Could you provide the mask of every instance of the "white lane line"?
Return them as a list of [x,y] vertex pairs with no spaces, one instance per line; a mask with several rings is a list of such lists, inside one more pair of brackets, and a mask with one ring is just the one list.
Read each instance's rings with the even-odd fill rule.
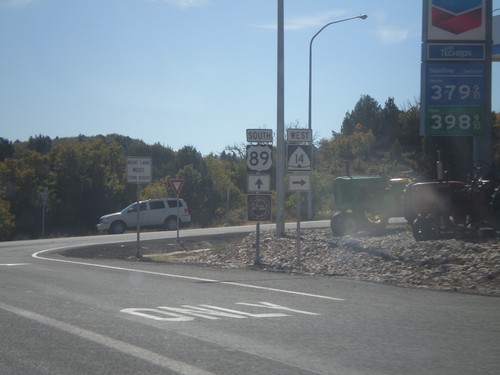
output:
[[140,273],[160,276],[197,281],[199,282],[214,283],[229,285],[247,288],[258,289],[273,292],[283,293],[300,296],[304,296],[335,301],[344,301],[344,299],[321,295],[282,289],[273,288],[248,284],[210,279],[200,278],[196,277],[173,274],[152,271],[132,269],[120,267],[98,264],[49,258],[41,256],[43,253],[66,249],[68,249],[64,247],[60,248],[56,248],[43,250],[32,254],[33,258],[57,262],[67,263],[102,268],[123,271]]
[[28,265],[31,263],[13,263],[9,264],[0,264],[0,266],[8,266],[6,267],[17,266]]
[[216,375],[213,373],[177,360],[164,356],[143,348],[121,341],[60,321],[26,310],[9,305],[0,302],[0,309],[10,312],[14,314],[76,336],[96,343],[128,355],[130,355],[157,366],[182,374],[205,375]]

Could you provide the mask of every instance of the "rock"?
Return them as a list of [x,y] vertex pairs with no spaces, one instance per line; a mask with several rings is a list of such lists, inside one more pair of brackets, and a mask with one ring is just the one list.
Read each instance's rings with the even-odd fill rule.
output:
[[[280,238],[273,232],[261,232],[260,251],[260,267],[268,271],[272,271],[355,278],[361,280],[383,282],[407,287],[430,288],[437,290],[454,291],[500,296],[500,244],[497,238],[470,240],[443,239],[432,241],[415,241],[409,229],[405,225],[392,228],[388,228],[386,234],[373,236],[368,233],[363,233],[356,237],[335,238],[328,229],[309,229],[301,231],[301,262],[299,267],[296,257],[296,231],[291,229],[285,238]],[[200,255],[196,262],[213,266],[237,268],[254,267],[256,233],[251,233],[240,242],[235,251],[215,251],[210,255]]]

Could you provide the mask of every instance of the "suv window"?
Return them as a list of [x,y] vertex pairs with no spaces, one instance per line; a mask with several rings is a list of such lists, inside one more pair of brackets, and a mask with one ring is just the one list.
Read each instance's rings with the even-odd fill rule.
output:
[[179,201],[178,206],[181,207],[183,206],[181,201],[179,200],[180,201],[174,200],[167,200],[169,208],[176,208],[177,206],[177,201],[178,203]]
[[[140,211],[145,211],[147,210],[147,206],[146,202],[141,202],[140,205]],[[128,210],[128,212],[136,212],[137,208],[137,204],[133,204]]]
[[151,210],[160,209],[164,209],[165,207],[165,205],[163,201],[159,200],[157,201],[150,201],[150,208]]

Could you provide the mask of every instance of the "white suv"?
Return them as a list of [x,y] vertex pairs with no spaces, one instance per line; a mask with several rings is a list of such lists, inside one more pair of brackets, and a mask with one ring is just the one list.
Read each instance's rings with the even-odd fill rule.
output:
[[[183,199],[168,198],[162,199],[152,199],[139,202],[140,210],[140,216],[139,221],[141,227],[161,227],[167,230],[176,230],[179,222],[179,226],[189,224],[191,220],[188,207]],[[128,228],[133,228],[137,227],[137,202],[130,205],[119,212],[102,216],[96,226],[99,231],[107,231],[112,234],[121,234]]]

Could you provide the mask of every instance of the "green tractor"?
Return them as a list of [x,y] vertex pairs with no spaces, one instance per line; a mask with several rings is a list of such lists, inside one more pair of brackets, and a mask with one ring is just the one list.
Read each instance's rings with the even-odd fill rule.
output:
[[385,229],[390,217],[400,217],[405,216],[404,211],[404,205],[402,199],[404,189],[411,181],[406,178],[394,178],[389,180],[384,177],[378,176],[344,176],[335,178],[333,185],[335,205],[337,211],[332,217],[330,223],[330,228],[335,236],[355,235],[360,230],[380,231]]

